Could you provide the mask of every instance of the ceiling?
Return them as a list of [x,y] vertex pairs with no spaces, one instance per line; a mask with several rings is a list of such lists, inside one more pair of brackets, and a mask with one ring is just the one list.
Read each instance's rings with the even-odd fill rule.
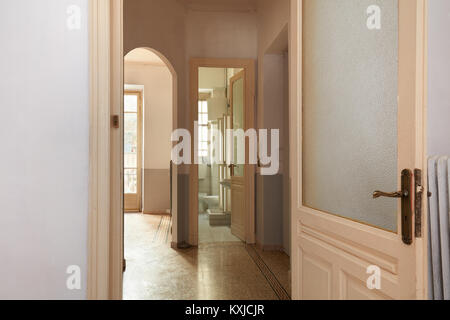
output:
[[222,12],[255,12],[257,9],[257,0],[176,0],[182,4],[188,9],[195,11]]
[[161,59],[161,58],[151,51],[147,49],[141,48],[137,48],[139,49],[135,49],[129,53],[125,56],[125,62],[128,63],[132,63],[150,65],[161,66],[165,66],[165,64]]

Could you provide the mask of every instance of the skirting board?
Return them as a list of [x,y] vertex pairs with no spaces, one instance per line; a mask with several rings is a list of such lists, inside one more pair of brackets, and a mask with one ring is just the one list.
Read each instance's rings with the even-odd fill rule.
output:
[[259,250],[266,251],[276,251],[285,252],[285,249],[280,245],[262,245],[259,243],[257,243],[256,246]]
[[170,215],[170,212],[166,211],[153,211],[151,212],[145,212],[142,214],[149,215]]

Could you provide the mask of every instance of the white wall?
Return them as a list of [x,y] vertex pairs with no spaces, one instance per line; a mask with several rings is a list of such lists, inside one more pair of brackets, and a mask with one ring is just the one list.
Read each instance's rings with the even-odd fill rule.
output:
[[168,68],[164,66],[156,66],[131,63],[125,64],[125,84],[144,85],[144,102],[145,104],[143,112],[144,122],[144,169],[170,169],[171,152],[172,114],[173,103],[172,86],[172,77]]
[[428,67],[429,75],[428,92],[429,96],[428,103],[428,153],[430,156],[439,155],[450,155],[450,39],[448,32],[450,29],[450,1],[446,0],[432,0],[428,2],[429,6],[429,36]]
[[[0,135],[2,149],[0,160],[0,298],[45,299],[81,299],[86,297],[88,189],[89,116],[88,107],[88,63],[87,0],[16,0],[0,2],[0,71],[1,120]],[[69,265],[79,265],[82,272],[82,290],[70,292],[66,287],[66,270]],[[66,10],[72,3],[81,7],[81,30],[68,31]]]

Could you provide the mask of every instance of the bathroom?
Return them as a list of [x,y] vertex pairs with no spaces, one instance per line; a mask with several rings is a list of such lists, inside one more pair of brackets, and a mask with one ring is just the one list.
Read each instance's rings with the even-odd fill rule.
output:
[[199,164],[199,198],[199,242],[204,243],[241,241],[231,233],[231,176],[233,168],[228,165],[227,157],[230,144],[226,137],[226,130],[232,128],[231,115],[230,86],[234,77],[238,76],[243,69],[229,68],[212,68],[200,67],[199,72],[198,148]]

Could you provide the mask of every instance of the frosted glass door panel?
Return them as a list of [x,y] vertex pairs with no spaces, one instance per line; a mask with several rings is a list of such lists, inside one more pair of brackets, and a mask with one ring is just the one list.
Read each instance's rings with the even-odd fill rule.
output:
[[395,199],[372,199],[372,193],[376,190],[391,192],[399,190],[398,181],[398,104],[398,0],[304,0],[303,23],[303,188],[303,201],[305,206],[391,231],[397,231],[398,203]]

